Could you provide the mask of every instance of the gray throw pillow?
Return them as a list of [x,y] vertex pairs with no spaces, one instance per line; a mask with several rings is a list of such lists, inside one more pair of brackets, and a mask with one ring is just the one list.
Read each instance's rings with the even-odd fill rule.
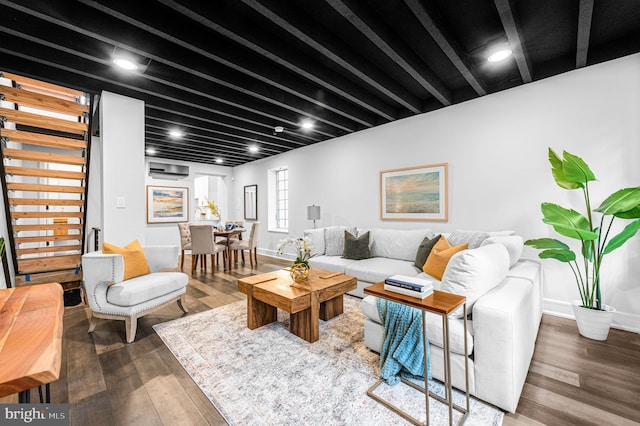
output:
[[368,231],[357,237],[345,230],[344,233],[344,248],[343,257],[347,259],[358,260],[370,258],[369,239],[369,233]]
[[421,270],[422,270],[425,263],[434,246],[439,240],[441,235],[437,235],[430,239],[429,237],[425,237],[419,246],[417,252],[415,261],[414,266]]

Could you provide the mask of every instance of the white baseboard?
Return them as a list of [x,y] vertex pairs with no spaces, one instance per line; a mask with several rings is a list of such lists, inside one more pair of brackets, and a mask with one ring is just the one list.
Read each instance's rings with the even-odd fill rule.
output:
[[[575,320],[572,308],[570,302],[548,299],[544,299],[543,304],[543,312],[550,315]],[[640,315],[626,313],[624,312],[616,312],[613,319],[612,328],[633,332],[640,333]]]

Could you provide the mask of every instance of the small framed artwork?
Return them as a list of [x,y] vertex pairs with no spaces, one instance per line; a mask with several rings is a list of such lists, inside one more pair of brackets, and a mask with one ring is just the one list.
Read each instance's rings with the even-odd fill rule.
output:
[[155,186],[147,185],[147,223],[168,223],[187,222],[189,219],[189,191],[187,187],[175,187]]
[[380,212],[381,220],[448,221],[448,163],[437,164],[380,171]]
[[257,185],[248,185],[244,187],[244,220],[257,220]]

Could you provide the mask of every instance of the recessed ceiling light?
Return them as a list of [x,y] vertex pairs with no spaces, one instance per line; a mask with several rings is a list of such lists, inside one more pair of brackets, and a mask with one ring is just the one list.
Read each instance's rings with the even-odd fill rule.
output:
[[248,147],[249,152],[253,153],[257,153],[259,150],[258,146],[254,145],[252,145]]
[[218,165],[219,164],[223,163],[223,159],[221,158],[216,158],[215,161]]
[[276,133],[280,133],[284,132],[284,127],[282,126],[275,126],[274,128],[274,132]]
[[175,130],[170,130],[168,133],[170,137],[175,138],[180,138],[184,136],[184,133],[178,130],[177,130],[173,129]]
[[157,153],[157,151],[155,149],[151,148],[147,148],[146,151],[147,154],[151,154],[152,155]]
[[113,63],[119,67],[126,70],[134,70],[138,69],[138,65],[131,61],[127,59],[123,58],[113,58]]
[[314,128],[314,123],[312,120],[306,119],[300,123],[301,128],[305,130],[309,130]]
[[489,63],[490,62],[493,63],[502,61],[511,56],[512,52],[512,50],[508,48],[504,48],[497,50],[490,54],[487,59]]

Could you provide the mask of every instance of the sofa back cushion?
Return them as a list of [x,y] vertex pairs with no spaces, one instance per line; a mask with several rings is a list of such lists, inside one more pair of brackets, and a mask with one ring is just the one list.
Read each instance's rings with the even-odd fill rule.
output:
[[418,248],[425,236],[433,237],[432,231],[428,229],[404,230],[373,228],[370,235],[371,241],[371,257],[383,257],[414,262]]
[[311,255],[314,256],[325,255],[325,228],[319,228],[317,229],[308,229],[303,231],[303,236],[310,240],[311,248]]
[[[501,244],[490,244],[474,249],[465,250],[454,255],[450,260],[443,275],[440,290],[461,295],[467,297],[467,313],[471,312],[474,304],[480,297],[501,283],[505,278],[509,270],[509,255],[506,248]],[[455,317],[461,317],[463,311],[459,310],[451,314]]]
[[469,249],[473,249],[478,248],[485,239],[489,237],[489,232],[479,231],[457,230],[448,235],[447,238],[448,242],[453,246],[459,245],[464,243],[468,243]]
[[344,232],[345,230],[349,231],[352,235],[356,235],[356,227],[338,226],[331,226],[324,229],[325,245],[325,254],[329,256],[342,256],[344,251]]
[[510,267],[514,265],[519,259],[522,253],[524,244],[523,238],[519,235],[512,235],[508,236],[496,236],[488,238],[482,242],[481,246],[492,244],[502,244],[506,248],[509,255],[510,262],[509,263]]

